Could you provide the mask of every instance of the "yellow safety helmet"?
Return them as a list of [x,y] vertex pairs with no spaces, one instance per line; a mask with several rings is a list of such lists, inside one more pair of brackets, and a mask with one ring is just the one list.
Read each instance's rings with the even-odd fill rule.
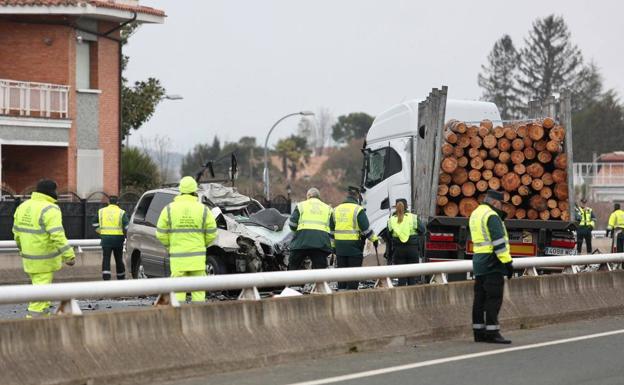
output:
[[185,194],[191,194],[196,193],[198,187],[197,183],[194,178],[193,178],[189,176],[184,176],[180,181],[179,185],[179,189],[180,193]]

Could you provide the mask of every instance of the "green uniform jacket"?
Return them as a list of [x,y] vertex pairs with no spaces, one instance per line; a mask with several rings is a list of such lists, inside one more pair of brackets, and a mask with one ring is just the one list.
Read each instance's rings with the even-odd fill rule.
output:
[[[495,273],[506,274],[507,272],[506,268],[502,262],[498,258],[494,252],[487,254],[477,254],[473,255],[473,273],[475,276]],[[504,225],[502,219],[497,215],[492,215],[487,222],[487,226],[489,230],[491,238],[495,240],[505,237]],[[505,247],[505,243],[494,247]],[[497,209],[491,208],[498,213],[500,212]]]
[[[337,256],[362,256],[366,237],[362,237],[358,240],[335,240],[335,248]],[[365,210],[360,210],[357,217],[358,228],[362,231],[362,235],[370,233],[368,232],[370,225]],[[359,204],[356,200],[348,196],[343,203]],[[332,232],[335,230],[335,220],[332,212],[332,220],[330,224],[330,228]]]
[[[290,245],[290,250],[315,249],[324,250],[329,254],[331,251],[331,243],[330,234],[324,231],[307,229],[297,231],[300,214],[297,206],[290,217],[289,224],[290,229],[295,233],[294,237]],[[330,230],[335,227],[333,216],[330,216]]]
[[[115,248],[122,247],[124,242],[125,236],[123,235],[100,235],[101,241],[101,246],[106,247]],[[126,232],[129,222],[128,218],[127,213],[124,213],[122,220],[122,226],[124,230],[124,234]],[[100,227],[97,214],[92,221],[92,226],[96,229]]]

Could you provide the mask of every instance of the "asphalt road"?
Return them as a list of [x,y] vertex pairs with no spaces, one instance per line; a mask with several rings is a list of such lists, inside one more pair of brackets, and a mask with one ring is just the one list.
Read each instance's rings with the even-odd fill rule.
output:
[[258,369],[214,375],[200,378],[164,383],[160,385],[266,384],[281,385],[318,385],[325,384],[356,385],[441,384],[482,385],[492,384],[509,385],[538,384],[542,385],[624,384],[624,316],[620,316],[503,333],[515,342],[511,345],[476,344],[468,340],[459,340],[405,347],[379,352],[359,353],[280,365]]

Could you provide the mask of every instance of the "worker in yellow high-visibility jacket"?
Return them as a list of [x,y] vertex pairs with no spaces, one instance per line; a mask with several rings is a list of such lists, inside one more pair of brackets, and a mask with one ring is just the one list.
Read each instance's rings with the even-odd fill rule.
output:
[[[181,180],[179,186],[180,195],[174,198],[174,201],[169,204],[162,210],[157,223],[156,236],[169,252],[171,277],[197,277],[206,275],[206,259],[207,247],[217,238],[217,228],[215,219],[210,209],[205,205],[199,202],[197,194],[198,186],[196,180],[189,176],[185,176]],[[193,291],[192,296],[192,302],[205,302],[205,291]],[[186,297],[186,293],[175,293],[178,301],[183,302]]]
[[624,251],[624,210],[621,210],[619,202],[614,205],[614,210],[611,214],[609,218],[606,235],[611,237],[615,237],[616,241],[616,250],[618,253]]
[[[32,193],[31,198],[19,205],[14,215],[13,234],[22,258],[24,270],[30,277],[33,285],[50,284],[53,280],[54,272],[60,270],[63,262],[70,266],[75,264],[75,256],[73,248],[68,244],[63,227],[61,211],[56,204],[57,196],[57,184],[51,180],[42,180],[37,183],[36,192]],[[49,316],[50,301],[34,301],[29,304],[27,318]]]
[[128,217],[125,211],[118,206],[118,196],[110,196],[108,205],[100,209],[93,223],[94,228],[100,236],[103,256],[102,265],[102,276],[103,280],[111,280],[111,267],[110,265],[111,255],[114,255],[116,268],[116,276],[118,280],[125,279],[125,267],[123,259],[123,247],[128,225]]

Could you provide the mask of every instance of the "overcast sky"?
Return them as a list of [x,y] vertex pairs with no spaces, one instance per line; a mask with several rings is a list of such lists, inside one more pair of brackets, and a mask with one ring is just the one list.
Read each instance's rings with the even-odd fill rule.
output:
[[[234,141],[244,134],[263,138],[271,125],[282,116],[291,112],[328,107],[335,116],[360,110],[374,115],[403,100],[424,97],[432,87],[448,85],[450,98],[478,99],[482,93],[475,80],[494,42],[507,32],[519,47],[535,19],[553,13],[563,15],[572,33],[573,42],[580,47],[586,60],[593,60],[601,70],[607,88],[615,88],[620,96],[624,95],[624,22],[624,1],[543,1],[526,0],[520,1],[446,1],[426,2],[405,0],[141,0],[143,4],[163,9],[169,15],[163,25],[146,25],[135,34],[125,51],[131,58],[127,76],[131,81],[153,76],[159,78],[170,94],[181,94],[185,100],[162,102],[153,118],[132,137],[131,142],[137,144],[139,136],[165,135],[171,138],[172,150],[187,152],[195,143],[210,142],[216,133],[222,141]],[[292,118],[279,126],[273,135],[276,140],[295,131],[298,118]]]

